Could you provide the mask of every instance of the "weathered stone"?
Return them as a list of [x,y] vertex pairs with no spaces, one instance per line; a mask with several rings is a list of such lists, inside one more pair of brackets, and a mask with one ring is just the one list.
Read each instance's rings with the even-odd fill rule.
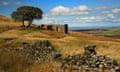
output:
[[38,26],[37,29],[48,30],[59,32],[68,33],[68,24],[53,24],[55,25],[51,24],[46,25],[48,24],[42,24]]
[[35,41],[30,44],[26,42],[21,43],[23,44],[23,49],[21,49],[21,50],[17,48],[13,49],[14,50],[18,52],[22,55],[26,55],[28,58],[28,62],[32,63],[37,62],[50,61],[48,60],[55,59],[60,59],[60,58],[62,55],[56,51],[55,50],[52,45],[48,40],[42,40],[44,41],[39,40],[41,41]]
[[87,46],[87,48],[86,46],[84,50],[86,51],[82,54],[80,54],[72,56],[65,57],[62,62],[61,68],[65,71],[65,69],[67,69],[71,68],[71,72],[73,71],[74,72],[74,68],[77,68],[75,69],[81,72],[120,72],[120,67],[118,63],[116,61],[109,57],[104,55],[97,55],[96,50],[95,52],[95,47],[97,46]]

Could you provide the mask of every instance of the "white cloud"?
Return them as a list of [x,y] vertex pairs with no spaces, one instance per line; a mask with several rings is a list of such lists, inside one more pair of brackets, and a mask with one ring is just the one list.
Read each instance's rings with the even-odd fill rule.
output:
[[81,15],[88,14],[88,12],[86,11],[84,12],[74,12],[74,16],[76,14],[77,15]]
[[15,2],[14,4],[19,5],[23,4],[22,3],[18,1],[19,2]]
[[[50,18],[54,18],[52,17],[56,18],[56,20],[54,19],[47,19],[42,22],[51,23],[62,23],[75,24],[84,23],[82,24],[87,23],[91,23],[89,24],[95,23],[97,24],[107,22],[107,23],[114,22],[120,22],[119,20],[120,18],[120,13],[119,15],[120,10],[119,6],[107,6],[93,7],[89,7],[85,5],[76,6],[71,8],[72,7],[67,7],[63,6],[59,5],[61,6],[58,6],[52,9],[51,10],[50,12],[45,15],[49,17]],[[59,18],[57,17],[60,16]]]
[[111,10],[115,8],[120,8],[120,5],[114,5],[112,6],[103,6],[93,7],[89,9],[91,10]]
[[85,5],[80,5],[82,6],[74,7],[73,10],[78,11],[84,11],[88,10],[88,7]]
[[120,8],[116,8],[111,10],[113,11],[111,12],[116,13],[120,13]]
[[10,2],[2,2],[2,5],[6,6],[10,4]]
[[92,10],[106,10],[112,7],[101,6],[103,7],[96,7],[90,9]]
[[5,1],[7,2],[2,2],[3,7],[4,6],[13,5],[29,5],[31,4],[26,4],[19,1]]
[[62,13],[66,13],[70,11],[70,9],[66,7],[62,6],[58,6],[54,8],[51,10],[52,15],[56,15]]
[[51,15],[81,15],[88,14],[88,13],[87,9],[88,11],[88,7],[84,5],[83,6],[73,7],[75,8],[70,8],[62,6],[58,6],[52,9],[51,11]]
[[83,22],[93,22],[97,21],[101,21],[106,17],[100,16],[92,16],[88,17],[85,17],[77,18],[78,21]]
[[57,19],[55,18],[44,17],[42,20],[36,20],[32,23],[39,24],[50,24],[53,23],[51,24],[56,23]]
[[120,23],[120,18],[118,19],[114,19],[113,22]]
[[57,22],[56,21],[56,18],[49,18],[47,17],[42,20],[40,21],[44,24],[48,24]]
[[112,13],[108,13],[110,14],[107,14],[107,17],[111,18],[115,18],[113,14]]
[[102,11],[103,14],[108,14],[110,12],[108,11]]

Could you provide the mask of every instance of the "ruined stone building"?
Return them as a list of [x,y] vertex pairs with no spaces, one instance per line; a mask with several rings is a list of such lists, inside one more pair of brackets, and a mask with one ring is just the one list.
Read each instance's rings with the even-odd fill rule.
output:
[[49,30],[59,32],[68,33],[68,25],[66,24],[42,24],[38,26],[40,27],[39,28],[43,30]]

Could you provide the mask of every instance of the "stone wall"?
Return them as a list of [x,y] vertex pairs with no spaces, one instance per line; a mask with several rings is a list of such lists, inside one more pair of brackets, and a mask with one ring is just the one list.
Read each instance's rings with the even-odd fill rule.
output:
[[57,25],[53,24],[41,24],[41,26],[40,24],[38,28],[39,28],[43,30],[49,30],[59,32],[68,33],[68,25],[66,24],[55,24]]
[[84,48],[84,53],[82,54],[80,54],[72,56],[65,57],[62,62],[61,67],[63,70],[63,72],[77,72],[75,71],[80,72],[120,72],[120,66],[117,62],[117,61],[108,56],[104,55],[97,55],[96,50],[95,51],[96,46],[95,45],[93,46],[88,46]]
[[17,48],[12,48],[9,50],[15,51],[19,53],[23,56],[27,56],[28,60],[27,58],[28,62],[28,63],[32,63],[43,62],[47,62],[51,60],[56,60],[61,58],[62,56],[60,53],[55,50],[51,43],[47,40],[38,40],[36,41],[35,41],[31,43],[24,42],[22,43],[23,47],[21,49]]
[[58,68],[61,70],[59,71],[52,71],[55,72],[120,72],[120,66],[118,62],[117,64],[117,61],[108,56],[104,55],[98,55],[96,51],[96,46],[94,45],[85,47],[84,49],[84,53],[83,54],[79,54],[71,56],[63,57],[62,54],[61,54],[56,50],[55,49],[50,42],[51,41],[45,40],[37,40],[30,43],[24,42],[22,43],[23,47],[21,49],[17,48],[12,48],[9,50],[15,51],[19,53],[24,56],[27,56],[28,63],[34,63],[49,62],[51,60],[56,61],[54,62],[59,62],[60,64],[60,66],[58,67],[56,67],[56,69]]

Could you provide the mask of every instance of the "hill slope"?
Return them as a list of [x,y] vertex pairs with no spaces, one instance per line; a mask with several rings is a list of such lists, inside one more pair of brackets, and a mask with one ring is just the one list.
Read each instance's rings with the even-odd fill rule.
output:
[[[79,33],[79,32],[72,32],[72,31],[69,31],[69,33],[68,34],[58,33],[57,32],[53,32],[53,31],[42,30],[41,32],[40,30],[30,30],[31,29],[21,30],[22,29],[16,28],[14,26],[16,24],[17,26],[16,27],[19,26],[20,24],[18,24],[14,22],[11,22],[11,24],[9,24],[13,28],[3,32],[2,33],[0,33],[0,42],[1,42],[3,41],[6,40],[6,43],[1,43],[1,45],[2,47],[6,47],[6,44],[8,47],[13,46],[14,47],[16,46],[16,44],[20,45],[21,42],[23,42],[23,41],[33,41],[33,40],[46,40],[47,39],[47,40],[50,40],[56,48],[56,49],[63,53],[65,55],[67,54],[68,55],[68,54],[76,54],[76,53],[80,53],[83,47],[87,45],[96,44],[98,48],[97,49],[98,49],[98,51],[100,54],[107,54],[107,55],[111,55],[114,56],[115,58],[120,58],[118,57],[119,56],[120,48],[119,48],[120,47],[120,40],[117,40],[118,39],[106,38],[106,37],[92,36],[93,35],[83,34],[83,33]],[[0,29],[3,29],[6,28],[6,26],[8,26],[8,24],[6,25],[6,22],[5,21],[3,26],[3,23],[2,24],[0,23],[1,28]],[[6,26],[4,26],[5,24]],[[2,45],[3,44],[3,45]],[[107,51],[106,51],[107,50]],[[114,53],[114,54],[113,54]]]
[[13,20],[5,16],[0,14],[0,21],[11,21]]
[[[66,34],[50,31],[45,30],[31,29],[21,30],[19,27],[20,23],[16,22],[18,23],[11,21],[13,22],[6,22],[4,21],[0,23],[0,49],[8,48],[12,48],[19,47],[19,49],[22,45],[22,42],[31,42],[35,40],[49,40],[55,48],[55,49],[61,53],[65,56],[67,55],[71,55],[78,54],[83,52],[83,48],[88,45],[97,45],[97,49],[96,49],[98,53],[98,54],[102,55],[106,55],[110,56],[114,59],[118,60],[120,64],[120,55],[119,57],[120,49],[120,40],[118,39],[114,39],[105,37],[89,35],[90,34],[85,34],[78,32],[69,31],[69,32],[70,33]],[[9,25],[12,28],[8,29]],[[2,29],[6,29],[7,30],[2,30]]]

